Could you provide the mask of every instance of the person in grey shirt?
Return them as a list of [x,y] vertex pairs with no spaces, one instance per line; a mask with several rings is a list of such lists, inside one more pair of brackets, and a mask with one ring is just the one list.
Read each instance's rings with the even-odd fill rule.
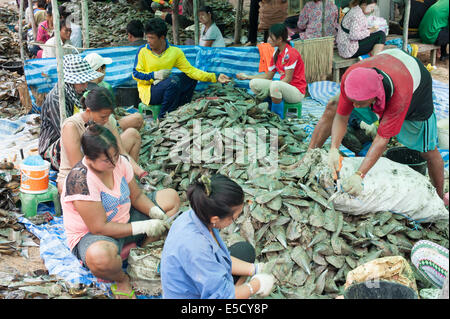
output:
[[200,46],[213,47],[226,47],[224,39],[220,30],[217,26],[214,21],[214,15],[211,7],[207,6],[203,6],[198,12],[199,20],[202,25],[201,29],[199,42]]

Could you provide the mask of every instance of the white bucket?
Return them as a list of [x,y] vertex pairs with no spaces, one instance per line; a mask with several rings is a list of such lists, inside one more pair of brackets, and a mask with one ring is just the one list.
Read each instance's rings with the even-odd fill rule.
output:
[[438,140],[439,148],[444,149],[449,149],[449,119],[447,118],[445,119],[440,120],[437,122],[438,132]]
[[20,191],[24,193],[34,194],[38,194],[45,193],[48,189],[49,179],[49,175],[50,163],[45,160],[43,165],[34,166],[21,163],[20,166],[21,174],[21,178]]

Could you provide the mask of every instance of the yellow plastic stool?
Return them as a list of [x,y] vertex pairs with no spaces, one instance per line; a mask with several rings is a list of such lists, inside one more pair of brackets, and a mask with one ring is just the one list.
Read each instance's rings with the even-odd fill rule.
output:
[[55,213],[56,217],[61,215],[61,208],[58,191],[56,187],[49,182],[48,189],[45,193],[37,194],[32,194],[20,192],[21,210],[25,217],[31,217],[36,215],[38,206],[39,203],[50,202],[50,201],[54,203]]
[[295,110],[297,114],[297,118],[299,119],[301,118],[302,106],[302,102],[295,103],[291,104],[286,102],[284,104],[284,116],[286,119],[286,113],[291,110]]
[[161,105],[147,105],[141,102],[138,106],[138,109],[140,113],[144,115],[144,112],[149,111],[151,111],[153,116],[153,120],[157,120],[159,113],[161,109]]

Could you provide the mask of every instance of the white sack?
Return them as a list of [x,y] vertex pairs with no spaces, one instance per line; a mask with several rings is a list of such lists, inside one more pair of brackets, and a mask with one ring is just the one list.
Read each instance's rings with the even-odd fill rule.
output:
[[[373,167],[372,167],[363,180],[364,188],[361,194],[356,197],[351,196],[343,192],[338,180],[338,185],[339,193],[332,196],[335,209],[354,215],[387,211],[404,214],[419,222],[434,222],[438,220],[449,220],[449,213],[446,209],[443,201],[437,194],[435,189],[432,185],[427,177],[417,172],[406,165],[394,162],[382,156]],[[340,174],[340,180],[353,174],[359,167],[364,158],[362,157],[344,157],[342,164],[342,168]]]

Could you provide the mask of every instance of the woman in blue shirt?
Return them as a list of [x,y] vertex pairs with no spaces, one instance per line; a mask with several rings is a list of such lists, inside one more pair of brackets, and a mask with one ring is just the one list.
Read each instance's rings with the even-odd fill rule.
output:
[[[233,257],[232,247],[229,251],[220,237],[219,230],[228,226],[238,218],[242,211],[244,204],[244,194],[242,188],[228,177],[221,175],[215,175],[210,179],[204,176],[197,182],[189,187],[187,195],[192,209],[180,215],[172,225],[164,244],[161,261],[161,278],[163,294],[163,298],[204,299],[208,298],[221,299],[248,298],[253,295],[267,296],[271,292],[274,282],[274,276],[267,274],[261,273],[262,268],[261,264],[253,264],[254,258],[254,250],[243,255],[253,254],[253,260],[248,262],[241,259],[251,259],[240,256],[242,258]],[[242,276],[246,277],[254,275],[248,283],[241,284],[245,279],[237,279]],[[243,243],[239,243],[232,246],[242,252]]]

